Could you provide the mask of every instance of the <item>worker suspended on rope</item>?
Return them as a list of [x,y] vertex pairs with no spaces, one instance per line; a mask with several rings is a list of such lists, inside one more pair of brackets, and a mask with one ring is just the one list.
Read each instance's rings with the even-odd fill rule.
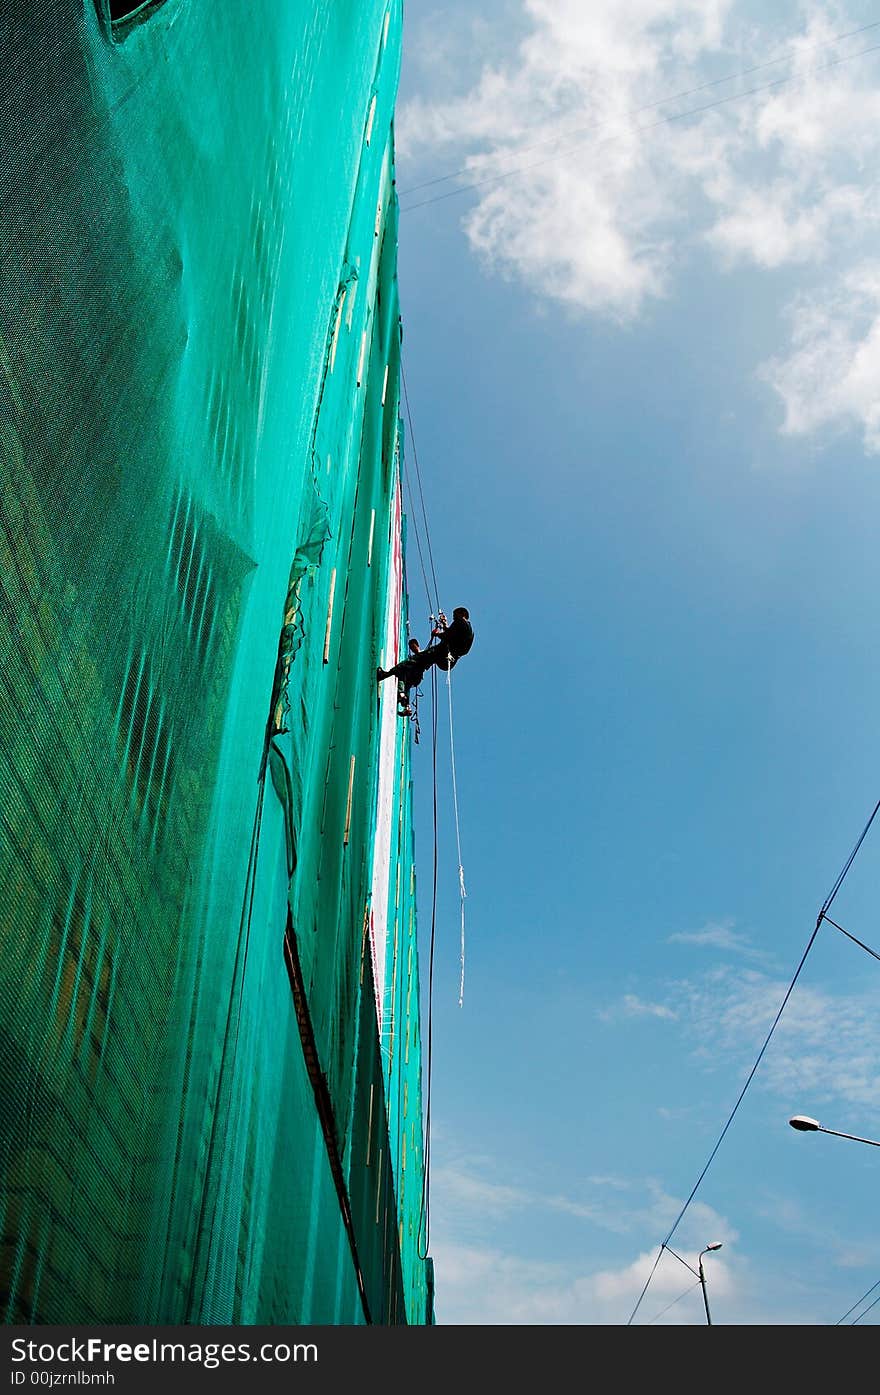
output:
[[392,675],[398,679],[398,716],[412,716],[410,697],[411,690],[418,687],[428,669],[435,664],[446,673],[453,668],[460,657],[469,652],[475,638],[466,607],[455,607],[452,622],[448,624],[444,613],[440,612],[430,637],[437,641],[422,651],[416,638],[409,641],[410,655],[388,670],[377,668],[377,680],[381,682]]

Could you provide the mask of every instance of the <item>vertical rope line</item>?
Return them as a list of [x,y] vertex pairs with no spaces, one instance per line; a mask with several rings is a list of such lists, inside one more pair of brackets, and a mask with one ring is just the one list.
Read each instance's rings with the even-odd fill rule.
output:
[[438,610],[440,605],[439,596],[439,591],[433,557],[427,513],[422,483],[421,474],[409,400],[405,373],[402,358],[400,365],[401,380],[404,394],[404,400],[409,428],[417,482],[423,517],[428,556],[434,592],[434,600]]
[[[427,1068],[427,1084],[424,1129],[423,1158],[424,1174],[417,1240],[419,1259],[426,1259],[429,1253],[430,1241],[430,1184],[433,1029],[433,992],[438,874],[438,810],[437,787],[438,691],[436,666],[431,666],[433,805],[433,844],[432,903],[430,935],[428,993]],[[423,1226],[425,1238],[424,1252],[421,1247]]]
[[466,891],[461,848],[459,806],[458,802],[454,740],[453,713],[451,685],[451,664],[446,673],[448,695],[450,748],[454,813],[456,837],[460,899],[460,982],[459,1007],[463,1005],[465,966],[465,909]]

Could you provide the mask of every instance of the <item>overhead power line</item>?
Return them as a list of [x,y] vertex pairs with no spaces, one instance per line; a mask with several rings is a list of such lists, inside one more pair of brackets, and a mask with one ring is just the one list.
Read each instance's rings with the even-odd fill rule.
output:
[[[849,1316],[858,1309],[861,1305],[880,1285],[880,1279],[878,1279],[850,1308],[837,1322],[835,1325],[842,1325]],[[880,1301],[880,1294],[865,1311],[866,1314],[873,1307],[876,1302]],[[861,1319],[855,1318],[853,1325]],[[864,1316],[864,1312],[860,1316]]]
[[834,882],[820,909],[815,925],[793,976],[754,1063],[718,1138],[704,1166],[659,1249],[657,1257],[627,1323],[631,1325],[650,1285],[660,1259],[694,1198],[714,1159],[727,1133],[763,1058],[819,932],[821,925],[839,892],[850,869],[880,809],[880,800],[878,800],[851,852]]
[[649,1320],[646,1326],[655,1322],[686,1296],[692,1292],[697,1287],[699,1287],[699,1279],[696,1283],[689,1285],[687,1289],[682,1293],[666,1307]]
[[880,962],[880,955],[849,932],[843,927],[826,915],[824,915],[824,920],[838,930],[845,936]]
[[878,1295],[868,1307],[854,1319],[852,1325],[857,1325],[880,1301],[880,1295]]

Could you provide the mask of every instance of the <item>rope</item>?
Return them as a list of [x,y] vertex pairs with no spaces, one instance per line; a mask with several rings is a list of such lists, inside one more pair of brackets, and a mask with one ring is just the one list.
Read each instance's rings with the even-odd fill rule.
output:
[[[430,1171],[431,1137],[432,1051],[433,1023],[433,990],[438,874],[438,810],[437,787],[437,685],[436,666],[432,666],[431,676],[432,706],[432,762],[433,784],[433,856],[432,901],[429,960],[428,1006],[427,1081],[423,1156],[424,1174],[418,1233],[418,1257],[424,1260],[428,1256],[430,1244]],[[425,1236],[424,1252],[421,1245],[423,1221]]]
[[431,590],[427,575],[422,548],[421,540],[413,493],[408,473],[404,466],[404,482],[410,501],[411,517],[415,536],[421,572],[428,604],[428,609],[430,612],[434,603],[431,596]]
[[460,955],[460,980],[459,1007],[463,1005],[465,966],[465,908],[466,892],[462,859],[454,741],[453,714],[450,664],[447,670],[447,688],[448,692],[450,749],[456,842],[457,846],[460,901],[460,932],[461,936]]
[[434,592],[434,605],[440,610],[439,591],[433,558],[427,512],[425,502],[420,469],[404,368],[401,360],[400,368],[409,430],[412,447],[424,524],[424,528]]

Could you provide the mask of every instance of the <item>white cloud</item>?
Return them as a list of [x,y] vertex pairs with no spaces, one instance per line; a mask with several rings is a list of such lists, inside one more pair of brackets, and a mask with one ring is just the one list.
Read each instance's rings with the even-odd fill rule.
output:
[[[433,1199],[431,1250],[437,1278],[436,1315],[440,1324],[517,1325],[559,1324],[620,1325],[626,1323],[652,1270],[651,1284],[636,1316],[635,1324],[691,1325],[703,1323],[702,1299],[695,1279],[680,1262],[696,1269],[698,1253],[710,1242],[720,1241],[725,1248],[705,1261],[715,1317],[721,1311],[725,1324],[796,1323],[827,1321],[827,1300],[789,1274],[787,1283],[768,1295],[763,1264],[755,1271],[737,1228],[712,1207],[697,1198],[688,1208],[673,1241],[673,1250],[658,1258],[659,1240],[682,1209],[683,1197],[672,1196],[654,1181],[634,1178],[622,1188],[648,1202],[639,1209],[626,1210],[624,1198],[618,1197],[623,1223],[616,1232],[639,1238],[658,1236],[657,1243],[646,1249],[625,1249],[619,1262],[610,1261],[594,1240],[580,1248],[576,1259],[551,1256],[541,1239],[519,1237],[508,1216],[499,1213],[481,1234],[469,1224],[476,1212],[482,1216],[483,1187],[494,1190],[492,1161],[485,1158],[466,1164],[475,1186],[454,1200],[440,1191]],[[787,1235],[810,1234],[810,1219],[784,1197],[766,1199],[766,1220]],[[828,1234],[837,1267],[862,1268],[867,1255],[832,1232]],[[505,1190],[529,1201],[530,1207],[540,1200],[529,1188],[517,1185]]]
[[763,365],[762,375],[781,397],[784,409],[784,432],[799,436],[826,426],[860,426],[867,451],[880,454],[880,261],[863,263],[824,292],[802,296],[791,309],[792,331],[790,352]]
[[[672,1194],[650,1177],[597,1176],[584,1179],[585,1201],[546,1194],[527,1179],[500,1180],[497,1159],[458,1154],[440,1130],[437,1136],[450,1151],[433,1173],[431,1249],[437,1278],[436,1311],[440,1324],[582,1324],[621,1325],[627,1321],[652,1269],[651,1285],[635,1319],[637,1324],[690,1325],[703,1323],[702,1297],[679,1260],[696,1269],[698,1252],[716,1240],[725,1247],[705,1261],[715,1315],[721,1310],[725,1324],[827,1322],[828,1294],[821,1287],[801,1282],[795,1269],[771,1296],[766,1290],[764,1262],[755,1271],[739,1230],[726,1216],[698,1197],[688,1206],[672,1242],[673,1251],[658,1257],[659,1243],[681,1211],[684,1197]],[[572,1214],[605,1206],[605,1216],[598,1221],[610,1239],[584,1231],[584,1242],[574,1246],[575,1257],[559,1257],[539,1218],[546,1207]],[[766,1191],[756,1201],[756,1213],[783,1236],[815,1239],[818,1224],[796,1200]],[[822,1217],[822,1235],[837,1269],[862,1269],[870,1254],[836,1230],[828,1217]],[[517,1227],[515,1213],[522,1209],[539,1226]],[[590,1188],[614,1193],[599,1198]],[[639,1248],[656,1236],[654,1246]]]
[[[764,35],[753,34],[751,51],[723,57],[727,30],[742,32],[736,0],[639,0],[626,6],[568,0],[522,0],[529,29],[510,61],[486,63],[468,92],[449,101],[414,100],[402,109],[399,120],[403,152],[458,153],[469,185],[486,181],[464,223],[471,244],[490,266],[567,305],[623,319],[636,315],[647,299],[667,293],[673,269],[701,234],[726,260],[747,260],[765,268],[822,260],[831,240],[861,235],[880,218],[880,202],[862,178],[880,154],[880,99],[870,58],[838,63],[868,45],[863,37],[832,44],[835,35],[856,27],[831,5],[816,7],[802,28],[792,13],[790,34],[770,67]],[[723,80],[754,63],[764,69],[756,76]],[[515,168],[515,178],[490,182]]]
[[[478,185],[463,223],[469,242],[487,268],[569,308],[622,322],[634,320],[652,300],[670,295],[700,246],[724,269],[737,265],[765,273],[798,266],[815,278],[844,259],[851,265],[866,256],[880,224],[880,194],[874,174],[880,155],[880,90],[877,55],[856,56],[875,42],[876,32],[835,41],[859,23],[830,0],[778,14],[771,44],[739,0],[631,0],[625,7],[608,0],[521,0],[522,37],[500,57],[484,33],[484,52],[493,52],[460,96],[412,101],[398,113],[401,148],[422,171],[460,166],[464,183]],[[861,426],[868,450],[880,451],[880,412],[876,389],[880,359],[880,314],[872,269],[865,267],[860,285],[849,276],[835,293],[826,287],[796,304],[791,352],[767,363],[761,376],[783,398],[785,432],[799,435],[830,423]],[[405,208],[455,187],[440,183],[403,199]],[[496,181],[495,176],[516,169],[515,177]],[[473,74],[473,48],[468,46],[468,71]]]
[[[436,1316],[442,1324],[515,1325],[573,1324],[622,1325],[629,1316],[657,1258],[657,1248],[641,1253],[632,1261],[615,1268],[581,1265],[514,1254],[501,1245],[468,1245],[440,1235],[432,1246],[437,1281]],[[665,1324],[691,1324],[702,1319],[702,1303],[696,1282],[673,1256],[665,1254],[654,1272],[649,1295],[636,1321],[648,1322],[662,1314]],[[713,1295],[730,1310],[739,1288],[731,1267],[722,1260],[713,1264],[711,1275]],[[677,1250],[689,1264],[696,1265],[696,1250]]]
[[[494,1247],[469,1247],[441,1241],[434,1250],[436,1272],[444,1277],[436,1298],[438,1320],[443,1323],[526,1325],[563,1324],[623,1325],[628,1317],[656,1259],[656,1251],[643,1253],[624,1267],[587,1272],[574,1265],[526,1258]],[[648,1320],[681,1297],[664,1316],[668,1323],[691,1325],[703,1312],[699,1291],[682,1266],[667,1257],[654,1274],[643,1320]],[[720,1267],[711,1275],[719,1296],[729,1288],[725,1271]]]

